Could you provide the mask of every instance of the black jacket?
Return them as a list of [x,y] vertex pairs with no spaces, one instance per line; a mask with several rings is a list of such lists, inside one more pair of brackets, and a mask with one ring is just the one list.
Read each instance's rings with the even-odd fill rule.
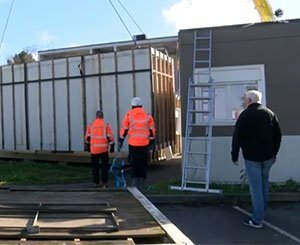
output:
[[282,135],[281,132],[276,115],[269,109],[264,107],[260,103],[255,103],[248,106],[248,108],[241,113],[236,123],[233,135],[232,142],[232,161],[238,161],[239,149],[240,147],[243,153],[244,159],[252,161],[265,161],[270,159],[276,156],[279,150]]

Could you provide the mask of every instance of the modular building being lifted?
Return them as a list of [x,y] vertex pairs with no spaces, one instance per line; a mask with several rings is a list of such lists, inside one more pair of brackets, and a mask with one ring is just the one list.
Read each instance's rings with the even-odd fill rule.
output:
[[8,65],[0,67],[0,100],[1,104],[0,121],[0,147],[6,151],[44,151],[65,152],[84,151],[84,132],[87,124],[93,121],[97,109],[103,110],[106,121],[110,123],[114,133],[117,138],[121,121],[126,112],[131,108],[130,102],[132,97],[137,96],[142,98],[145,110],[153,115],[157,125],[156,153],[154,157],[159,158],[161,150],[167,147],[175,148],[176,139],[175,130],[175,110],[174,65],[173,59],[159,51],[152,48],[143,48],[119,51],[47,60],[17,65]]

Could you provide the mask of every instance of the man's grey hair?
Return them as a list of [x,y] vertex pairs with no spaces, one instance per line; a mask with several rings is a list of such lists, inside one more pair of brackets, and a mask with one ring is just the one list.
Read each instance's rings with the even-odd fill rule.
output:
[[262,95],[262,93],[256,90],[250,90],[246,92],[245,97],[246,99],[250,99],[252,103],[261,103]]

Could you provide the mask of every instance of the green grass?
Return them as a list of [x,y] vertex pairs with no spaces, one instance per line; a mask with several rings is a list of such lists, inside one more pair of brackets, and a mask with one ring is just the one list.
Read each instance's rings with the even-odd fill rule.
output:
[[181,184],[180,180],[178,179],[174,179],[167,181],[163,181],[155,184],[149,185],[146,191],[147,194],[167,194],[178,193],[180,192],[175,190],[171,190],[170,191],[169,186],[180,186]]
[[65,164],[54,164],[43,162],[39,162],[21,161],[17,162],[11,161],[0,161],[0,185],[7,184],[55,184],[72,183],[87,180],[91,178],[90,168],[83,166],[72,166]]
[[[247,194],[249,193],[249,189],[248,184],[244,183],[238,184],[222,184],[212,183],[210,186],[211,189],[222,189],[224,194]],[[178,191],[171,190],[170,191],[169,186],[175,185],[176,186],[180,186],[180,182],[181,183],[179,179],[173,179],[173,180],[161,182],[153,185],[150,185],[148,188],[147,193],[152,194],[167,194],[178,193]],[[284,183],[280,184],[274,183],[270,183],[270,193],[296,192],[300,192],[300,183],[297,182],[291,179],[289,179]]]

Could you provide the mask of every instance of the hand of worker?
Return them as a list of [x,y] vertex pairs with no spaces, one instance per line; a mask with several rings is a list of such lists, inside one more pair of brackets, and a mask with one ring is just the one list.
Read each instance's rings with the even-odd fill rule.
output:
[[115,143],[111,143],[113,144],[110,144],[110,153],[114,153],[115,145]]
[[120,151],[123,147],[124,138],[119,138],[119,149]]
[[232,161],[234,165],[238,166],[239,164],[237,159],[232,158]]
[[150,139],[148,149],[150,152],[154,151],[155,149],[154,150],[155,144],[155,139]]
[[155,145],[155,139],[150,139],[149,144],[151,146]]

